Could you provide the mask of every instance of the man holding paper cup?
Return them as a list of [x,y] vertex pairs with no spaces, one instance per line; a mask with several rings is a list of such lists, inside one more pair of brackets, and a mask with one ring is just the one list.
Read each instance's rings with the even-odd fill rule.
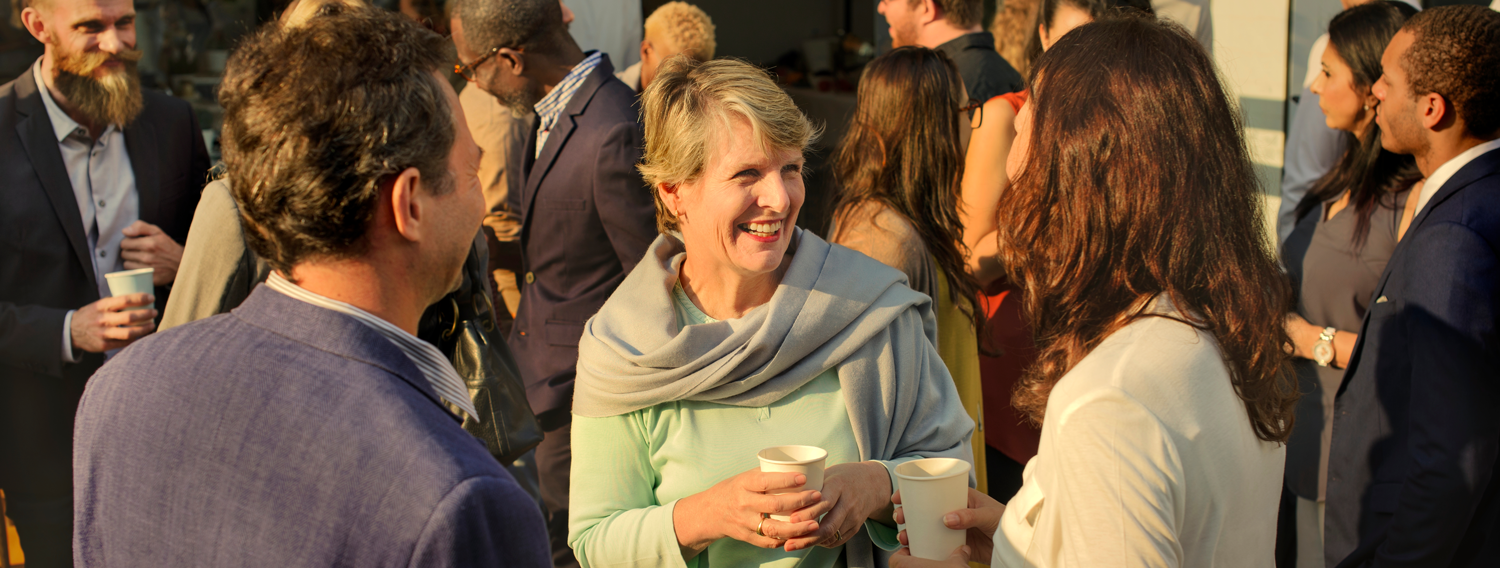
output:
[[[16,523],[28,567],[65,566],[71,564],[71,439],[74,411],[85,382],[104,361],[104,353],[124,347],[154,330],[155,309],[129,309],[164,304],[164,285],[171,284],[209,162],[195,114],[186,102],[139,87],[133,5],[129,0],[25,0],[20,18],[29,32],[45,46],[44,55],[18,79],[0,87],[0,185],[6,196],[0,211],[0,490],[5,491],[9,515]],[[157,289],[113,298],[105,274],[150,267]]]

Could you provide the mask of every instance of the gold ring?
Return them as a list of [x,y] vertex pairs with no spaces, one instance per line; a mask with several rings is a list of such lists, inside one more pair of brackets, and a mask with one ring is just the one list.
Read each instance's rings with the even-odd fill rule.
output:
[[762,532],[764,522],[767,518],[763,515],[756,528],[755,533],[759,536],[763,537],[767,536]]
[[834,542],[835,544],[840,541],[842,540],[841,533],[840,529],[836,529],[835,532],[834,538]]

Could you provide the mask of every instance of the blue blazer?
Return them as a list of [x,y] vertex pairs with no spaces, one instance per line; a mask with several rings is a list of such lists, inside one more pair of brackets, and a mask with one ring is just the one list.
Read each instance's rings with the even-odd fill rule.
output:
[[261,286],[236,310],[162,332],[136,343],[108,362],[92,379],[80,405],[74,448],[74,555],[77,566],[252,566],[389,567],[422,566],[550,566],[547,538],[539,510],[531,499],[444,406],[413,362],[390,341],[351,317],[307,304]]
[[1480,567],[1500,565],[1500,492],[1493,478],[1500,439],[1500,274],[1500,151],[1491,151],[1468,163],[1434,194],[1395,250],[1369,308],[1336,401],[1326,509],[1325,552],[1328,566]]
[[642,257],[656,236],[654,197],[636,169],[644,147],[634,92],[617,78],[606,55],[573,95],[537,157],[535,132],[525,148],[526,182],[522,191],[509,194],[512,208],[521,218],[522,270],[515,272],[522,295],[510,342],[527,389],[529,401],[544,429],[551,430],[566,423],[570,415],[578,346],[585,322],[593,316]]

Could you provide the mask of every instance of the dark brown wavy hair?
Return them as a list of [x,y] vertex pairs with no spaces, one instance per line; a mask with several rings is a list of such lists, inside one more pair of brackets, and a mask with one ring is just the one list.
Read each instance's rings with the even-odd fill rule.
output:
[[845,218],[866,202],[881,202],[909,221],[948,280],[950,297],[977,326],[980,322],[977,300],[979,284],[967,271],[962,241],[962,225],[958,213],[965,155],[960,139],[962,85],[955,64],[943,53],[923,47],[899,47],[869,63],[860,81],[856,111],[834,157],[834,173],[837,180],[834,214],[838,228],[851,225]]
[[1030,150],[1000,207],[1000,257],[1013,281],[1023,284],[1025,306],[1037,337],[1038,361],[1019,382],[1013,398],[1018,409],[1040,424],[1050,392],[1061,378],[1110,334],[1144,316],[1145,299],[1165,294],[1178,309],[1184,322],[1214,335],[1257,438],[1284,443],[1292,429],[1298,390],[1286,366],[1290,341],[1282,325],[1292,294],[1274,259],[1262,217],[1262,202],[1236,110],[1218,79],[1213,63],[1193,38],[1177,24],[1137,17],[1099,20],[1068,34],[1037,60],[1032,72]]

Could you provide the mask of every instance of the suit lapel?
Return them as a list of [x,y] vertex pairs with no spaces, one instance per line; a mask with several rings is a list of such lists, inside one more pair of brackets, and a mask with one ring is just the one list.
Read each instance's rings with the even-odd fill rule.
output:
[[[1405,236],[1397,245],[1387,263],[1369,304],[1372,308],[1380,297],[1385,296],[1385,289],[1411,238],[1441,203],[1451,198],[1466,187],[1496,171],[1500,166],[1500,151],[1493,150],[1476,158],[1458,171],[1440,188],[1433,195],[1414,219]],[[1363,319],[1356,344],[1351,354],[1349,367],[1345,371],[1339,392],[1343,392],[1360,361],[1360,355],[1363,348],[1370,317],[1368,309]],[[1414,199],[1418,196],[1409,196],[1408,199]]]
[[138,197],[139,219],[148,223],[159,226],[163,224],[159,211],[160,189],[158,150],[154,126],[146,121],[137,120],[133,125],[123,131],[126,146],[135,179],[136,192]]
[[88,241],[66,166],[59,150],[56,135],[35,81],[30,80],[33,72],[29,69],[21,80],[16,81],[17,109],[24,117],[17,124],[17,131],[30,163],[37,174],[48,198],[66,234],[77,259],[90,283],[96,279],[88,247]]
[[[549,172],[576,127],[575,117],[584,113],[590,100],[605,81],[613,76],[613,69],[606,54],[573,95],[565,109],[560,115],[539,155],[528,170],[527,181],[523,194],[521,214],[523,225],[523,236],[530,224],[531,215],[541,183]],[[535,149],[538,132],[533,132],[532,142],[528,146],[527,158],[536,156]]]

